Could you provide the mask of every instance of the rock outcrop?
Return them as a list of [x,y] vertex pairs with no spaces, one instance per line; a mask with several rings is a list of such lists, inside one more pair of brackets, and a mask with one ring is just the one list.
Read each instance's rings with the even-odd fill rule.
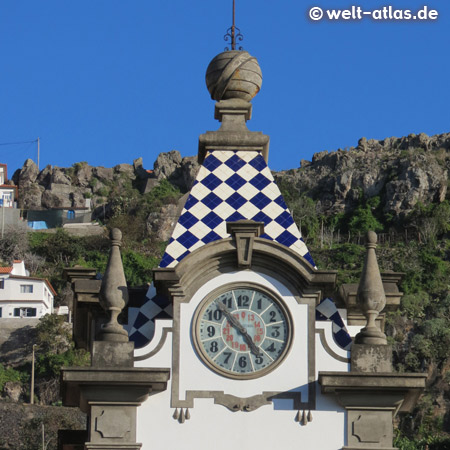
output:
[[182,158],[178,151],[173,150],[167,153],[161,153],[158,157],[154,164],[154,175],[159,180],[166,179],[179,188],[183,192],[189,191],[195,180],[199,167],[196,157],[188,157]]
[[[318,212],[327,215],[351,211],[364,200],[379,195],[384,213],[390,215],[397,224],[420,202],[424,204],[441,202],[449,195],[450,149],[450,133],[429,137],[423,134],[380,140],[360,139],[358,146],[347,150],[325,151],[315,154],[311,161],[302,160],[300,168],[274,173],[275,179],[289,184],[292,188],[316,201]],[[45,167],[40,173],[32,160],[27,160],[22,168],[14,174],[13,180],[19,187],[19,206],[24,209],[83,208],[89,197],[95,218],[107,214],[110,208],[109,200],[115,196],[121,196],[130,188],[138,189],[142,193],[147,193],[165,179],[177,187],[184,193],[190,190],[199,168],[196,157],[182,157],[177,150],[159,154],[152,170],[144,170],[142,158],[138,158],[132,164],[120,164],[112,168],[90,166],[86,163],[76,163],[71,168]],[[179,208],[168,204],[165,209],[149,218],[148,227],[162,236],[166,235]]]
[[408,215],[418,202],[425,204],[444,201],[448,193],[450,165],[450,133],[429,137],[424,134],[407,136],[402,138],[388,138],[383,141],[360,139],[357,147],[333,152],[326,151],[315,154],[311,162],[302,160],[300,168],[276,173],[275,179],[287,182],[300,192],[314,199],[321,213],[328,215],[344,212],[350,212],[363,200],[379,195],[384,213],[391,215],[396,223]]
[[84,162],[76,163],[70,168],[62,168],[48,165],[41,172],[30,158],[25,162],[23,167],[14,174],[13,181],[19,188],[19,207],[26,210],[47,209],[74,209],[86,207],[86,199],[91,199],[92,209],[107,204],[111,197],[115,195],[119,196],[129,188],[134,188],[146,193],[158,184],[162,179],[166,179],[176,186],[183,192],[187,192],[192,185],[199,167],[194,157],[182,158],[178,151],[173,151],[160,154],[155,163],[153,171],[145,170],[143,166],[142,158],[138,158],[132,164],[120,164],[112,168],[98,167],[93,167]]

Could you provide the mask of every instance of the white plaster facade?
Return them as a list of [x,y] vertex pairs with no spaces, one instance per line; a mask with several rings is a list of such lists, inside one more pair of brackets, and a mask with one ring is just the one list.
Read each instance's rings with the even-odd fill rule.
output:
[[[286,286],[268,275],[248,270],[220,275],[200,288],[189,303],[180,305],[180,358],[176,363],[173,359],[174,344],[173,337],[173,320],[155,320],[155,334],[153,339],[146,347],[135,351],[135,356],[142,360],[135,362],[136,367],[173,367],[167,390],[149,398],[138,410],[138,441],[143,443],[142,450],[151,450],[154,442],[158,442],[158,448],[170,450],[175,448],[227,450],[231,448],[286,449],[336,450],[345,446],[345,409],[339,405],[334,397],[321,395],[317,380],[319,371],[328,370],[347,372],[349,368],[349,352],[340,348],[334,341],[331,321],[315,322],[314,345],[308,343],[308,322],[310,318],[307,304],[299,304]],[[191,337],[191,318],[205,295],[217,286],[241,281],[252,282],[275,292],[282,298],[292,315],[294,330],[294,340],[291,348],[283,363],[268,375],[251,380],[237,381],[217,375],[202,363],[196,354]],[[231,411],[210,398],[201,398],[202,394],[196,394],[189,412],[190,418],[183,423],[173,418],[177,398],[183,401],[193,392],[203,392],[206,397],[210,391],[222,391],[227,394],[242,398],[247,398],[268,391],[301,392],[302,401],[308,401],[308,366],[314,360],[315,408],[311,410],[312,420],[305,425],[300,424],[299,417],[303,412],[295,409],[292,399],[277,399],[252,411]],[[309,349],[314,349],[315,358],[308,358]],[[174,368],[179,365],[179,374]]]
[[47,314],[53,313],[54,306],[54,298],[56,293],[48,280],[34,277],[30,277],[23,261],[14,261],[13,266],[0,268],[0,319],[21,318],[25,319],[29,318],[38,319]]
[[14,186],[5,185],[7,178],[7,166],[4,164],[0,164],[0,207],[12,208],[15,207],[15,199],[17,192],[17,188]]

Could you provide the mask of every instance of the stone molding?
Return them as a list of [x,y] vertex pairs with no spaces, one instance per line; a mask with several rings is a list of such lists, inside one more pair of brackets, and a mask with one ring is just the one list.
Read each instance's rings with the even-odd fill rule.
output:
[[363,450],[367,449],[388,450],[396,450],[393,446],[393,419],[398,412],[407,412],[411,411],[419,396],[423,392],[427,375],[418,373],[409,374],[401,373],[319,372],[319,381],[322,393],[335,395],[339,403],[347,410],[347,445],[342,450]]

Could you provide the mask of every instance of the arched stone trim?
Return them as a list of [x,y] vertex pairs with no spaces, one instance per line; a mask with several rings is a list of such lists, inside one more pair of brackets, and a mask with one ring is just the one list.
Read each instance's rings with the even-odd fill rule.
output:
[[[154,271],[155,286],[162,293],[172,298],[175,295],[184,297],[186,301],[205,283],[220,274],[238,270],[237,249],[234,239],[229,238],[216,241],[201,247],[187,256],[175,268],[159,268]],[[255,238],[253,245],[252,270],[258,271],[269,274],[280,281],[291,285],[296,292],[306,295],[321,291],[318,300],[334,289],[337,271],[317,270],[306,260],[290,249],[276,242],[261,238]]]

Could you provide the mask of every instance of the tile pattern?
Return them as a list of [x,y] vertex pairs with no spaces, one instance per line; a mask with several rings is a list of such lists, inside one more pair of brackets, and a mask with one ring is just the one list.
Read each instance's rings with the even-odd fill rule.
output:
[[324,321],[331,320],[333,324],[332,326],[333,336],[335,341],[339,347],[346,350],[350,350],[352,344],[352,340],[342,319],[338,311],[334,302],[331,298],[325,298],[316,308],[316,321]]
[[[264,159],[259,152],[247,151],[214,151],[207,154],[161,261],[159,267],[173,267],[191,252],[210,242],[231,236],[226,232],[226,222],[245,219],[264,222],[265,232],[261,237],[278,242],[292,249],[314,266],[314,262],[307,248]],[[165,297],[157,295],[152,284],[147,294],[148,301],[140,308],[130,308],[128,332],[137,349],[144,346],[153,338],[156,319],[172,319],[172,306]],[[348,344],[341,332],[346,329],[335,307],[334,314],[322,301],[318,320],[326,320],[327,313],[333,322],[333,329],[338,334],[336,341]]]
[[128,308],[128,326],[125,326],[128,332],[131,341],[135,342],[135,348],[141,348],[148,344],[151,340],[153,338],[155,326],[155,320],[162,319],[172,319],[173,315],[173,309],[172,305],[167,298],[161,295],[157,295],[153,282],[146,293],[147,301],[139,308]]
[[[133,324],[127,328],[130,338],[135,344],[135,348],[142,348],[150,342],[154,334],[155,320],[160,319],[172,319],[172,306],[164,296],[157,295],[152,284],[147,294],[148,301],[140,308],[129,308],[129,323]],[[332,329],[334,339],[338,346],[345,350],[350,350],[352,344],[352,340],[338,311],[332,299],[326,297],[316,308],[316,321],[325,321],[329,320],[333,322]]]
[[264,222],[265,232],[261,237],[278,242],[292,249],[314,266],[314,262],[307,248],[264,159],[259,152],[249,151],[214,151],[208,153],[200,170],[161,262],[159,267],[173,267],[191,252],[210,242],[231,236],[226,232],[226,222],[245,219]]

